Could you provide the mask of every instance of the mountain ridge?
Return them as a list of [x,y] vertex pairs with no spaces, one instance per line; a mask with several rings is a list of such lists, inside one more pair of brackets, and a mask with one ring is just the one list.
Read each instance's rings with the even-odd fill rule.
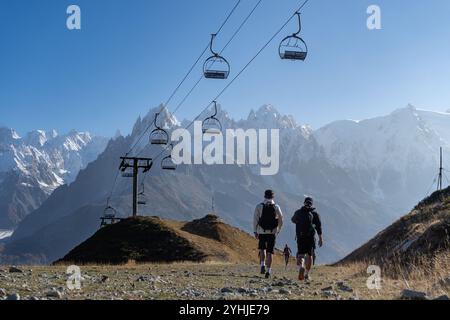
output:
[[3,127],[0,130],[0,228],[13,229],[21,222],[26,215],[40,206],[54,190],[65,183],[71,183],[76,177],[78,171],[94,160],[99,153],[103,151],[107,138],[93,136],[86,132],[77,132],[73,130],[66,134],[60,135],[54,130],[49,131],[39,130],[30,131],[22,138],[14,129]]
[[[326,154],[326,149],[317,138],[317,133],[300,124],[290,120],[289,116],[280,116],[274,107],[263,106],[259,110],[248,113],[250,119],[258,118],[258,112],[273,125],[280,127],[280,161],[282,170],[277,175],[264,177],[256,174],[253,166],[192,166],[180,165],[176,173],[163,172],[156,163],[145,182],[147,201],[152,208],[139,208],[142,215],[160,215],[164,218],[185,220],[199,218],[209,211],[211,199],[214,195],[218,214],[228,223],[250,232],[254,207],[260,201],[265,188],[274,188],[277,193],[277,200],[281,205],[288,222],[290,216],[300,205],[304,195],[311,195],[316,198],[318,210],[323,216],[328,240],[319,257],[328,262],[340,258],[365,241],[372,235],[395,220],[401,212],[406,212],[417,200],[409,198],[402,203],[388,203],[368,186],[377,178],[369,176],[373,181],[362,181],[360,176],[366,172],[352,172],[336,164]],[[130,150],[154,118],[154,113],[161,110],[161,106],[149,111],[147,115],[138,119],[130,135],[111,140],[103,153],[80,174],[74,185],[68,186],[51,196],[42,207],[22,223],[6,248],[6,252],[13,255],[26,253],[32,243],[42,238],[44,231],[65,236],[58,231],[56,222],[68,224],[73,214],[81,214],[80,207],[106,203],[118,164],[118,158]],[[111,202],[122,217],[130,216],[130,181],[119,176]],[[225,128],[235,128],[264,127],[264,122],[243,120],[235,121],[219,105],[218,114]],[[148,136],[144,135],[132,153],[144,155],[158,154],[162,149],[148,144]],[[167,109],[163,109],[160,121],[169,128],[169,132],[185,122],[180,122],[169,113]],[[79,218],[74,226],[84,232],[95,229],[101,209],[84,225]],[[293,227],[287,222],[285,229],[280,236],[280,243],[286,242],[293,246]],[[57,259],[50,249],[43,252],[27,252],[31,254],[47,254],[47,261]],[[70,245],[84,241],[80,236],[64,242],[66,251]],[[340,232],[348,225],[355,225],[350,234]],[[390,190],[386,185],[380,185],[387,190],[382,191],[386,193]],[[211,110],[207,110],[203,115],[210,115]],[[423,184],[419,179],[419,187]],[[189,185],[189,190],[183,187]],[[90,189],[84,190],[89,185]]]

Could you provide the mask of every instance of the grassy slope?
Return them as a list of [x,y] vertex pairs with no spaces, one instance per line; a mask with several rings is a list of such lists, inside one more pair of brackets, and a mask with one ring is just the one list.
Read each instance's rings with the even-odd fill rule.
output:
[[418,204],[413,211],[400,219],[377,235],[364,245],[353,252],[341,261],[338,265],[346,265],[362,263],[366,265],[371,264],[376,264],[381,266],[384,272],[395,278],[415,279],[428,278],[436,281],[450,276],[450,188],[435,193]]

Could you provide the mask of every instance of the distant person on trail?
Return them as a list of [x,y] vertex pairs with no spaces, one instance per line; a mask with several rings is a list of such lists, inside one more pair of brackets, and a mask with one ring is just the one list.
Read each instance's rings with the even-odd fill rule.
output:
[[317,232],[319,239],[319,247],[323,246],[323,241],[321,221],[320,217],[313,206],[313,199],[310,197],[306,197],[302,208],[296,211],[291,221],[296,225],[296,237],[298,249],[297,256],[297,263],[299,271],[298,280],[309,280],[309,272],[313,263],[313,259],[315,259],[315,249],[316,245],[315,240],[315,233]]
[[261,274],[265,274],[265,278],[270,278],[272,271],[271,267],[272,265],[272,256],[274,253],[274,249],[277,236],[281,230],[283,223],[283,216],[280,207],[274,203],[274,192],[271,190],[265,190],[264,200],[265,201],[257,205],[254,214],[254,220],[253,224],[255,237],[260,241],[258,245],[261,270]]
[[286,243],[284,250],[283,250],[285,261],[285,268],[287,268],[291,254],[292,254],[292,252],[288,245]]

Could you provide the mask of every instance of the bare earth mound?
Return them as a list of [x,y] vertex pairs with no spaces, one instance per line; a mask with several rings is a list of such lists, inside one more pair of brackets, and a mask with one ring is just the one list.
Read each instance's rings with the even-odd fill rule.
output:
[[444,273],[450,271],[450,187],[430,196],[417,205],[412,212],[402,218],[386,229],[381,232],[374,238],[342,260],[340,263],[368,262],[382,266],[387,271],[394,273],[400,271],[406,274],[419,270],[423,273]]
[[[189,222],[184,222],[169,220],[164,220],[157,217],[141,217],[129,218],[116,224],[105,227],[99,230],[90,238],[76,247],[56,263],[99,264],[123,264],[129,261],[135,261],[139,263],[152,262],[173,262],[182,261],[205,262],[209,261],[239,263],[256,262],[258,258],[257,243],[255,239],[248,234],[224,223],[217,216],[209,215],[203,218]],[[282,259],[279,251],[277,259]]]

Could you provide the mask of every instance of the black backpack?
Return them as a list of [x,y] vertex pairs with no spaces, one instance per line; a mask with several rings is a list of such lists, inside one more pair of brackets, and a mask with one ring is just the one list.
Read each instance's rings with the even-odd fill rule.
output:
[[275,205],[273,204],[268,204],[262,203],[263,207],[262,213],[261,215],[258,223],[261,228],[265,231],[269,231],[273,230],[277,228],[279,223],[277,218]]
[[313,214],[311,209],[311,211],[305,208],[303,208],[298,211],[296,219],[296,232],[297,238],[303,238],[310,237],[315,235],[315,231],[313,223]]

